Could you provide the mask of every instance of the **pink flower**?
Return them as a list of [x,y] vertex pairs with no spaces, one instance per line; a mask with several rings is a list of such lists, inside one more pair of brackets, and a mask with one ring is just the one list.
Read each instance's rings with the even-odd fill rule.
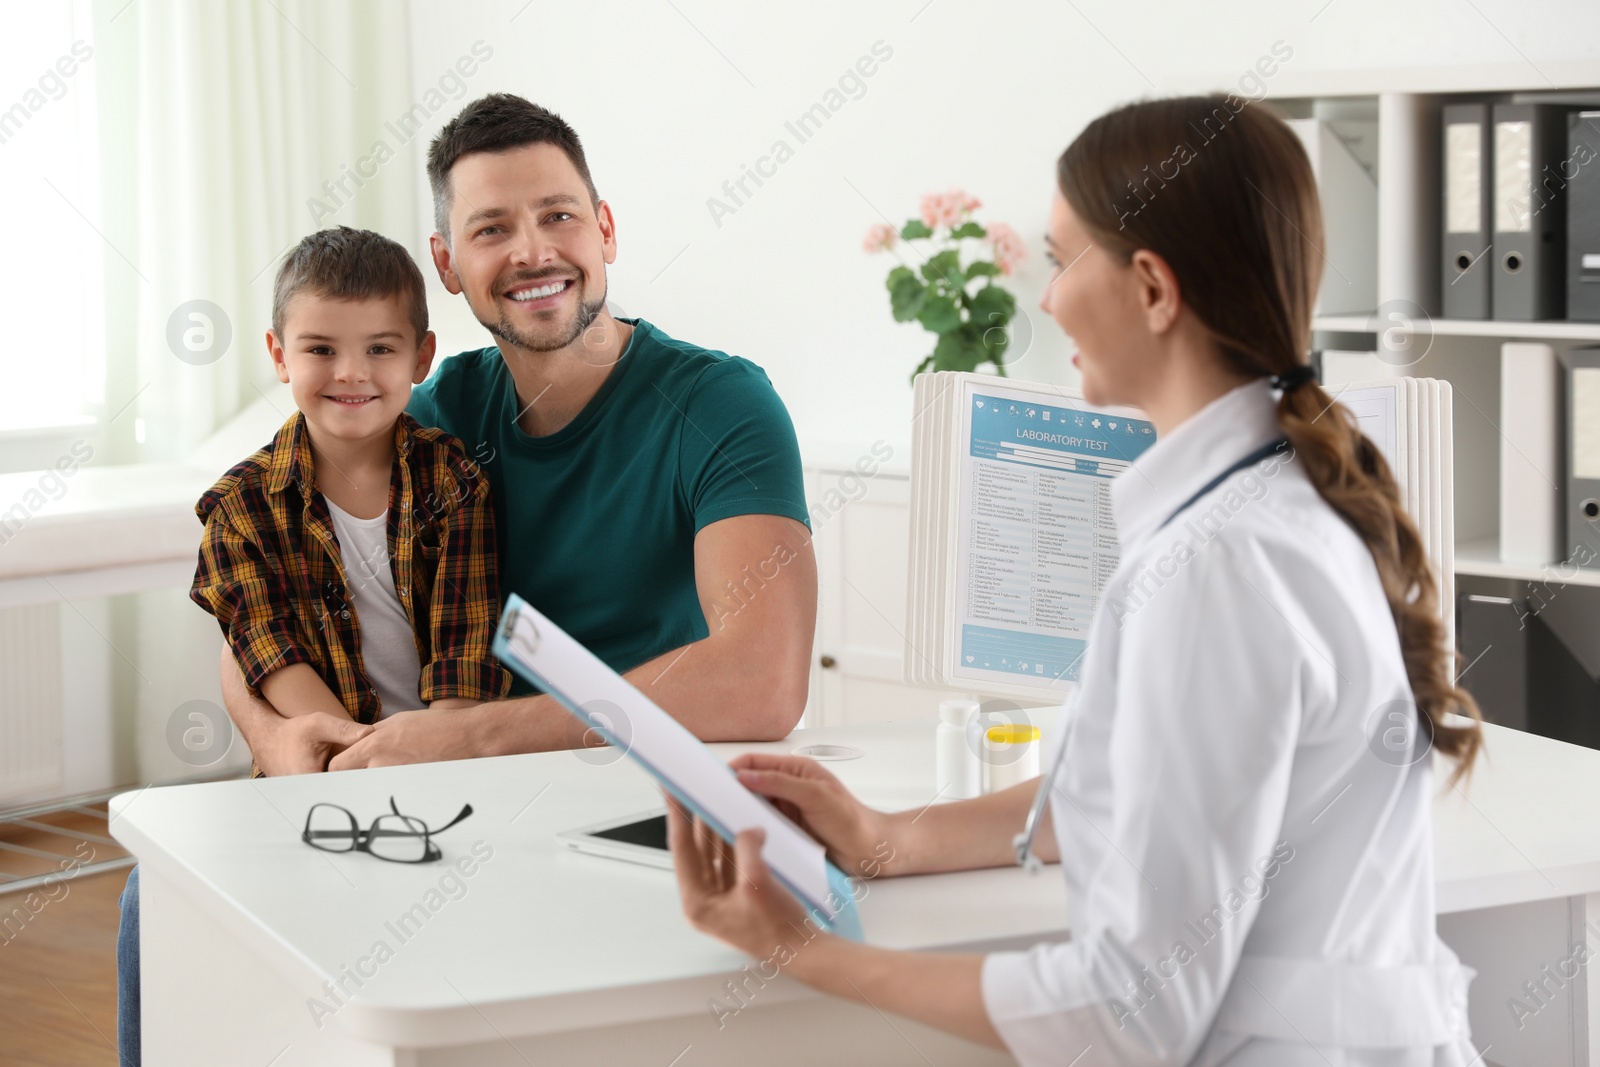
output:
[[951,188],[947,193],[927,193],[921,198],[920,209],[922,220],[930,229],[951,228],[959,225],[967,215],[981,206],[981,201],[962,190]]
[[1005,223],[996,222],[987,224],[988,239],[993,247],[996,266],[1003,275],[1010,275],[1016,266],[1026,259],[1028,254],[1026,244],[1017,232]]
[[949,208],[943,194],[931,193],[923,196],[920,202],[920,212],[922,220],[930,229],[936,229],[946,224]]
[[898,236],[895,227],[885,223],[875,224],[870,228],[863,242],[863,250],[868,253],[891,249],[896,242]]

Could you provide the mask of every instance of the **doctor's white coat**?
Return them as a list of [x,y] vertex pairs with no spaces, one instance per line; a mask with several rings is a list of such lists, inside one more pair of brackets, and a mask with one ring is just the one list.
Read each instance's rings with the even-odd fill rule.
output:
[[1262,379],[1223,396],[1149,449],[1111,488],[1124,556],[1095,614],[1077,689],[1044,758],[1063,760],[1049,800],[1068,898],[1072,941],[988,956],[981,979],[987,1014],[1023,1065],[1172,1064],[1467,1067],[1478,1055],[1467,1040],[1466,989],[1472,975],[1435,934],[1429,734],[1417,721],[1394,623],[1368,549],[1317,493],[1292,455],[1237,472],[1161,528],[1170,515],[1228,465],[1279,436],[1270,386]]

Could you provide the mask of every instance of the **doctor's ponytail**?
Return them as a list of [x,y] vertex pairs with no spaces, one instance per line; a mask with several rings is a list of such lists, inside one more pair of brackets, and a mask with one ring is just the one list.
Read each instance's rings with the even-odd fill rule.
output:
[[[1311,343],[1311,317],[1324,263],[1321,213],[1314,178],[1305,152],[1291,128],[1264,108],[1238,96],[1215,95],[1146,101],[1125,106],[1092,121],[1059,158],[1058,180],[1062,194],[1098,244],[1125,263],[1141,247],[1162,256],[1178,280],[1183,301],[1210,333],[1231,369],[1248,376],[1284,378],[1276,418],[1319,495],[1359,534],[1373,556],[1394,619],[1423,735],[1457,764],[1451,781],[1468,772],[1481,744],[1480,714],[1472,696],[1451,682],[1451,657],[1439,611],[1438,587],[1416,526],[1401,503],[1397,484],[1381,452],[1357,429],[1348,412],[1303,371]],[[1465,724],[1446,721],[1450,712],[1466,717]]]

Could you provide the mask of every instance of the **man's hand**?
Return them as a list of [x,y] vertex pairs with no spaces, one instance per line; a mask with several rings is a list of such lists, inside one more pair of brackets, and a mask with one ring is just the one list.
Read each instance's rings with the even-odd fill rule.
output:
[[312,713],[285,719],[277,729],[270,731],[261,746],[252,750],[256,762],[263,772],[270,776],[321,772],[328,769],[331,759],[372,732],[375,727],[355,723],[347,717],[318,713]]
[[342,770],[468,758],[482,755],[475,738],[464,726],[461,709],[431,707],[406,712],[383,719],[370,727],[359,727],[369,733],[334,757],[327,769]]

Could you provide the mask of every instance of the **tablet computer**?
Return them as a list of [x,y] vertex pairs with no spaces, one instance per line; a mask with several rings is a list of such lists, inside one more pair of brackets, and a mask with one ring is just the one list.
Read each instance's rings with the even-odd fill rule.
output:
[[568,848],[578,852],[670,870],[674,865],[667,841],[666,813],[662,808],[561,832],[557,835]]

